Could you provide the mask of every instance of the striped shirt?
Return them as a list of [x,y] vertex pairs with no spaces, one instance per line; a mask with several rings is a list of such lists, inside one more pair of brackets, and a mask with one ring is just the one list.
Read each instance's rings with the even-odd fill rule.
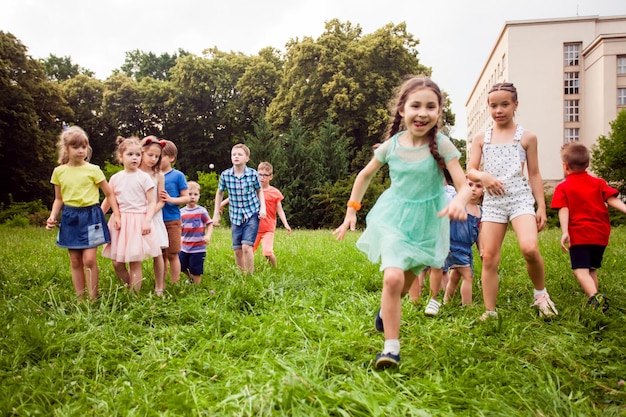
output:
[[240,225],[259,213],[260,209],[260,202],[257,193],[261,186],[257,171],[246,166],[243,174],[239,177],[235,176],[234,171],[232,167],[222,172],[219,179],[218,188],[221,191],[227,190],[229,201],[229,212],[231,223],[235,225]]
[[186,253],[197,253],[206,252],[206,244],[204,240],[206,226],[213,222],[205,208],[201,206],[197,206],[194,208],[189,208],[186,206],[181,209],[182,233],[182,246],[181,250]]

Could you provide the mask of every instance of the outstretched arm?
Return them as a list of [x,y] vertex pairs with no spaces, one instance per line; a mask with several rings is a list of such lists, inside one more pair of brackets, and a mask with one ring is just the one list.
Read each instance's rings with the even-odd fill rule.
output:
[[626,214],[626,205],[622,200],[617,197],[614,196],[607,199],[607,205]]
[[[384,164],[375,157],[373,157],[367,165],[360,171],[355,180],[349,200],[360,203],[372,179],[377,172]],[[349,206],[347,209],[344,221],[332,234],[336,236],[337,240],[342,240],[348,229],[354,231],[356,226],[357,217],[355,208]]]

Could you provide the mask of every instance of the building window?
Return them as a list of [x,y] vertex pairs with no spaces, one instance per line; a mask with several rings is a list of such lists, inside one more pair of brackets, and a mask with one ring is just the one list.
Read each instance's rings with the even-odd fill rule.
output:
[[565,115],[564,122],[579,122],[579,100],[564,100],[564,117]]
[[579,72],[564,72],[564,92],[567,96],[567,94],[579,94]]
[[580,138],[579,129],[580,128],[566,128],[564,131],[564,143],[574,142],[578,142]]
[[581,43],[577,43],[575,44],[564,44],[564,66],[579,66],[579,58]]
[[626,88],[618,88],[617,101],[618,106],[626,106]]
[[626,73],[626,56],[618,56],[617,59],[617,74],[620,75],[625,75]]

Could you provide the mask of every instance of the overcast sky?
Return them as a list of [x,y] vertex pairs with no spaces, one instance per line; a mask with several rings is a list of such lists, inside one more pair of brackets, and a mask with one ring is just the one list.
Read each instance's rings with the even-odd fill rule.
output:
[[335,18],[361,26],[364,34],[371,33],[388,23],[406,22],[408,32],[420,41],[419,50],[421,63],[433,69],[432,79],[450,95],[457,118],[452,136],[461,139],[466,137],[465,102],[493,46],[506,21],[598,15],[626,15],[626,1],[622,0],[404,0],[219,0],[0,0],[0,30],[11,33],[25,45],[33,58],[46,58],[51,54],[61,57],[70,56],[73,63],[94,71],[97,78],[104,80],[124,63],[125,53],[136,49],[157,54],[177,52],[179,48],[200,56],[205,48],[214,47],[224,51],[238,51],[252,56],[267,45],[283,50],[288,40],[308,36],[316,38],[324,31],[324,22]]

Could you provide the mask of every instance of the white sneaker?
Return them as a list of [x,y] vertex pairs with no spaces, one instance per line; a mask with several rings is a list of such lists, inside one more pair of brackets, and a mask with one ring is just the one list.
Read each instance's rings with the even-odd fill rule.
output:
[[554,304],[547,293],[546,293],[535,296],[535,301],[533,305],[537,307],[539,311],[539,315],[542,317],[549,317],[554,316],[559,314]]
[[425,314],[428,316],[435,316],[438,314],[441,303],[440,303],[435,299],[431,298],[427,306],[426,305]]
[[479,320],[481,321],[485,321],[493,318],[497,318],[498,317],[498,313],[495,311],[491,311],[487,310],[480,316]]

